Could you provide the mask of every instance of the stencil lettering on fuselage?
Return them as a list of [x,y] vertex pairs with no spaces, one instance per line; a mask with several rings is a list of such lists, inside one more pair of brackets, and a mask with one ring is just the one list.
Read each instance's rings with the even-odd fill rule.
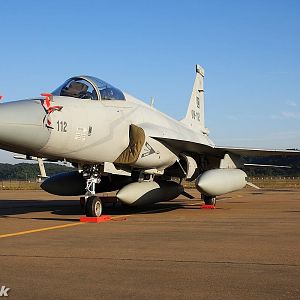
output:
[[85,141],[86,139],[87,133],[87,129],[85,128],[77,128],[77,130],[75,136],[75,140],[81,141]]

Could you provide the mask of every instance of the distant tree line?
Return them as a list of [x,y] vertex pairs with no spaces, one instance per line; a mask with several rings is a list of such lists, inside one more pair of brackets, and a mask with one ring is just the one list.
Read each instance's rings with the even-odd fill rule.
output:
[[[0,163],[0,180],[11,180],[9,179],[18,180],[32,180],[37,178],[40,173],[39,167],[38,164],[32,163],[7,164]],[[45,167],[47,175],[47,176],[51,176],[62,172],[66,172],[74,170],[74,168],[52,163],[44,163]]]
[[277,157],[244,157],[246,163],[259,164],[270,165],[289,166],[292,168],[286,168],[264,167],[254,167],[246,166],[244,169],[248,176],[254,177],[261,176],[300,176],[300,157],[283,157],[281,156]]

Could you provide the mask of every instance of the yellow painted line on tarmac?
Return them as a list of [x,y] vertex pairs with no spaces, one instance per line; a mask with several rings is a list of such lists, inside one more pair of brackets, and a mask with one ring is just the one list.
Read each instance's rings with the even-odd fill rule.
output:
[[[1,238],[5,238],[23,235],[35,233],[42,232],[46,231],[59,229],[71,227],[80,225],[87,224],[88,223],[82,222],[77,222],[75,223],[67,224],[54,226],[35,229],[24,231],[17,232],[13,233],[4,234],[0,235],[0,240]],[[169,208],[164,208],[160,209],[157,209],[141,212],[138,214],[144,214],[149,213],[163,211],[167,211],[171,209]],[[121,219],[125,217],[131,217],[135,215],[133,214],[130,214],[126,215],[119,215],[111,218],[111,220],[116,220]],[[194,205],[198,205],[200,204],[196,204]]]
[[[52,230],[61,229],[81,225],[88,224],[84,222],[77,222],[75,223],[67,224],[54,226],[35,229],[24,231],[17,232],[13,233],[4,234],[0,235],[0,239],[3,238],[11,237],[29,234],[35,233]],[[110,218],[113,220],[117,220],[121,218],[133,216],[131,215],[120,215],[118,216]],[[94,224],[98,224],[100,223],[96,223]]]
[[85,224],[86,223],[82,223],[78,222],[78,223],[67,224],[54,226],[41,228],[37,229],[30,230],[17,232],[13,233],[5,234],[0,235],[0,239],[3,238],[12,237],[16,236],[29,234],[34,233],[35,233],[52,230],[59,229],[76,226]]

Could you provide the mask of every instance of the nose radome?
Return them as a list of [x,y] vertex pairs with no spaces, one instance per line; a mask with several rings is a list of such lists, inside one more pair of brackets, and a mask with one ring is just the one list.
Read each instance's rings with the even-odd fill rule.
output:
[[37,151],[43,147],[47,142],[50,136],[50,133],[48,129],[44,127],[43,120],[45,116],[45,112],[39,100],[20,100],[22,101],[17,101],[0,104],[0,148],[7,150],[16,152],[20,151],[29,150]]

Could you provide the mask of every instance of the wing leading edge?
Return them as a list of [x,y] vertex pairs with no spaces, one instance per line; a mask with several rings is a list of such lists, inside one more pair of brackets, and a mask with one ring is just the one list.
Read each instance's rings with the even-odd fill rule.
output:
[[256,156],[254,157],[262,156],[260,157],[267,156],[300,156],[300,151],[298,150],[284,150],[270,149],[250,148],[245,148],[225,147],[214,147],[214,150],[231,153],[236,155],[243,156]]

